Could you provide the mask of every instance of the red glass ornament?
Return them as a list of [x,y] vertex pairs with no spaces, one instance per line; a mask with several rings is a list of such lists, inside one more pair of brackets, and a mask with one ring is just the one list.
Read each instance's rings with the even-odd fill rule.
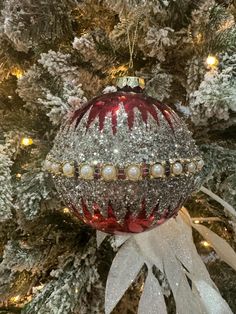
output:
[[[141,92],[141,86],[132,87],[123,85],[122,89],[114,93],[104,94],[93,99],[79,109],[73,112],[62,128],[62,135],[57,137],[51,156],[62,165],[64,160],[74,164],[74,175],[70,178],[63,177],[63,173],[54,174],[55,183],[59,191],[67,200],[67,206],[71,208],[75,215],[86,224],[101,231],[113,234],[132,233],[140,233],[160,225],[172,217],[176,216],[183,203],[195,188],[195,174],[186,173],[189,160],[198,160],[198,151],[183,122],[170,107]],[[106,182],[106,177],[101,169],[106,165],[115,166],[115,173],[110,182]],[[160,177],[153,175],[152,165],[156,163],[163,163],[163,173]],[[81,168],[84,164],[92,168],[93,175],[88,178],[80,175]],[[173,174],[172,163],[180,161],[183,168],[183,175]],[[134,169],[134,176],[138,173],[137,178],[132,177],[128,171]],[[115,144],[119,149],[119,154],[115,154]],[[74,156],[75,160],[67,160],[67,156]],[[135,165],[139,168],[129,168]],[[64,152],[66,147],[69,152]]]
[[[127,114],[127,123],[130,130],[132,131],[135,117],[134,109],[136,108],[140,111],[144,123],[147,124],[148,114],[152,116],[159,126],[159,115],[163,115],[171,129],[174,133],[174,123],[172,122],[178,123],[178,117],[174,111],[169,107],[142,93],[138,93],[119,91],[119,92],[102,95],[93,99],[84,107],[75,111],[71,118],[70,124],[75,123],[75,130],[84,116],[90,109],[86,126],[87,130],[97,118],[99,121],[99,132],[103,131],[104,125],[105,117],[111,114],[112,118],[112,129],[114,136],[117,131],[117,117],[121,104]],[[142,209],[138,215],[134,215],[127,208],[125,217],[121,223],[117,218],[111,204],[108,205],[106,218],[101,213],[98,204],[94,204],[93,209],[87,207],[86,200],[82,200],[80,206],[71,203],[70,206],[78,218],[88,225],[101,231],[114,234],[127,233],[139,233],[150,229],[163,223],[167,220],[176,215],[183,202],[181,201],[179,205],[175,209],[171,211],[167,207],[159,216],[156,220],[154,213],[158,212],[159,204],[154,205],[152,212],[148,215],[146,212],[145,203],[145,199],[141,205]],[[144,166],[142,175],[144,179],[149,174],[149,170]],[[124,178],[124,171],[121,170],[118,174],[118,179]],[[78,207],[82,208],[82,213],[79,213]],[[101,177],[97,175],[99,179]]]

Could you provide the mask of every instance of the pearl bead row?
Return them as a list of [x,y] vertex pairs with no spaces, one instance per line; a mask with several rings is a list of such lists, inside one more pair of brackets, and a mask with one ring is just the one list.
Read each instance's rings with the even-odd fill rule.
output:
[[147,178],[153,179],[162,178],[169,176],[192,175],[199,171],[203,168],[204,164],[203,160],[198,158],[193,160],[173,160],[156,162],[149,165],[143,164],[133,164],[129,165],[124,168],[118,167],[112,164],[108,164],[96,166],[88,164],[83,164],[77,165],[67,162],[62,164],[48,159],[46,160],[44,165],[44,169],[56,175],[63,175],[67,177],[73,177],[77,176],[82,179],[87,180],[99,179],[107,181],[122,180],[127,180],[136,181],[141,180]]

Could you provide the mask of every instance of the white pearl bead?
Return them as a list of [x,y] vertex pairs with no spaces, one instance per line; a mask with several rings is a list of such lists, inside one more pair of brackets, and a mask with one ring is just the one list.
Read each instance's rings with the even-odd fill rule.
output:
[[188,172],[193,173],[196,171],[196,166],[194,162],[190,162],[187,166],[188,170]]
[[152,166],[151,173],[154,178],[163,177],[165,172],[165,171],[164,167],[160,164],[156,164]]
[[127,175],[128,179],[135,181],[140,179],[141,175],[141,171],[139,166],[130,166],[127,170]]
[[173,164],[172,168],[173,174],[178,175],[180,175],[183,171],[183,167],[181,163],[179,162],[175,162],[177,163]]
[[65,176],[69,177],[73,177],[74,175],[74,166],[69,163],[65,163],[63,167],[63,172]]
[[93,167],[92,167],[88,165],[83,165],[80,169],[80,177],[87,180],[89,179],[93,179],[94,171]]
[[44,165],[45,170],[46,170],[50,171],[51,169],[52,162],[48,160],[45,160]]
[[116,179],[116,169],[115,167],[111,165],[109,165],[105,166],[102,170],[102,176],[104,180],[109,181]]
[[55,174],[61,173],[60,172],[60,164],[56,163],[52,163],[51,167],[51,171]]
[[204,165],[204,161],[202,159],[198,161],[197,163],[197,167],[200,171],[202,169]]

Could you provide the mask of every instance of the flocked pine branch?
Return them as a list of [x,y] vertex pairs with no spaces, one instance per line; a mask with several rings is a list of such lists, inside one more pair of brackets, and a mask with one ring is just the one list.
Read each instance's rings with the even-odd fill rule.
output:
[[[222,62],[222,71],[218,70],[214,71],[210,71],[206,73],[205,78],[201,83],[198,90],[192,94],[192,100],[190,104],[190,107],[192,111],[192,119],[194,123],[198,125],[202,125],[207,124],[208,120],[228,120],[229,118],[230,112],[236,112],[236,89],[235,76],[234,74],[236,65],[235,62],[235,53],[231,57],[227,54],[225,58],[229,65],[225,64],[224,66],[224,56]],[[233,60],[230,63],[229,59]]]
[[207,175],[204,184],[216,193],[222,196],[222,198],[229,202],[232,206],[236,206],[235,190],[236,178],[235,174],[236,172],[236,154],[234,149],[230,149],[226,147],[222,147],[216,144],[206,144],[201,146],[202,151],[204,155],[204,159],[206,160],[206,171]]
[[42,1],[38,2],[33,0],[29,1],[14,1],[8,0],[4,2],[4,8],[2,12],[4,32],[15,46],[15,50],[27,52],[31,49],[36,50],[39,46],[55,44],[59,41],[64,40],[69,40],[72,35],[72,27],[70,17],[70,13],[76,2],[72,0],[64,1],[65,0],[56,1]]
[[27,63],[26,60],[27,56],[25,53],[16,51],[12,43],[2,31],[1,27],[0,30],[0,71],[1,69],[0,76],[0,82],[4,80],[5,79],[9,78],[10,75],[18,72],[22,72]]
[[0,221],[8,220],[12,217],[12,213],[11,211],[13,207],[13,192],[11,180],[11,170],[12,162],[4,150],[4,146],[0,145],[0,187],[1,185],[0,194]]
[[234,17],[231,13],[229,6],[224,7],[217,4],[215,0],[212,0],[201,3],[200,7],[193,11],[193,17],[192,26],[193,30],[198,37],[198,40],[200,44],[200,48],[204,53],[227,52],[225,51],[233,52],[235,49],[236,41],[236,37],[235,22]]
[[60,269],[55,270],[51,272],[52,279],[50,283],[45,286],[38,294],[31,303],[29,303],[21,313],[28,314],[32,313],[45,314],[56,314],[73,313],[78,312],[82,314],[90,313],[99,314],[103,309],[103,300],[102,296],[104,292],[103,288],[100,283],[96,262],[96,250],[95,243],[89,240],[83,252],[79,253],[73,257],[72,256],[67,260],[65,265]]
[[[64,115],[74,108],[68,103],[68,99],[73,96],[77,98],[79,102],[83,103],[85,100],[83,91],[79,82],[80,73],[78,67],[69,62],[71,55],[53,51],[49,51],[46,55],[46,53],[42,54],[38,62],[38,66],[34,65],[18,82],[18,92],[21,98],[26,102],[26,106],[38,110],[46,111],[49,117],[54,124],[58,124]],[[51,81],[51,85],[47,84],[49,79]]]
[[[82,57],[85,62],[87,62],[91,63],[93,67],[99,70],[102,69],[104,70],[105,67],[107,67],[107,61],[108,55],[106,54],[102,54],[98,52],[99,39],[99,33],[97,37],[95,33],[92,33],[94,34],[88,33],[86,34],[85,34],[80,37],[75,37],[73,43],[73,48],[77,50]],[[96,40],[95,42],[94,38],[95,36]]]
[[35,215],[40,215],[40,211],[44,210],[48,210],[49,206],[45,207],[45,203],[53,197],[53,191],[52,187],[47,180],[44,173],[41,169],[34,168],[34,170],[30,169],[21,176],[21,180],[17,181],[15,185],[17,197],[15,204],[17,208],[21,215],[24,215],[25,219],[29,220],[34,219]]

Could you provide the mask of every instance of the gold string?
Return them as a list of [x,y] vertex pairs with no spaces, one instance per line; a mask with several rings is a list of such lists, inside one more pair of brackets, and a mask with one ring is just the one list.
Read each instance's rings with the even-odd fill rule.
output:
[[134,49],[137,38],[137,34],[139,21],[137,21],[137,24],[136,24],[132,40],[131,41],[130,34],[130,28],[132,27],[127,27],[127,34],[129,49],[130,58],[128,68],[129,66],[129,70],[133,70],[134,64],[133,59]]

